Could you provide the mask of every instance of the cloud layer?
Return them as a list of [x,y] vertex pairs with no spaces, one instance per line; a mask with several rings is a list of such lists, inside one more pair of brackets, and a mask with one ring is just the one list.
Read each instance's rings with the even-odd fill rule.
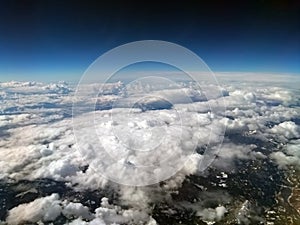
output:
[[[174,195],[185,186],[192,176],[204,177],[209,176],[212,169],[224,173],[216,179],[223,180],[217,186],[226,191],[228,174],[234,174],[238,172],[237,162],[249,162],[269,160],[281,169],[286,170],[291,166],[300,168],[299,90],[288,88],[286,83],[280,85],[276,82],[261,82],[257,85],[248,81],[245,87],[242,80],[230,83],[227,78],[222,87],[224,97],[216,95],[207,99],[189,85],[182,83],[165,90],[157,90],[148,86],[147,92],[153,97],[144,100],[137,90],[144,90],[145,86],[127,86],[120,82],[106,85],[97,99],[93,98],[88,101],[72,97],[75,90],[66,83],[45,84],[33,82],[16,82],[0,83],[0,150],[0,180],[12,180],[16,182],[21,179],[32,180],[46,178],[62,181],[78,191],[106,189],[119,194],[117,204],[108,203],[115,199],[102,198],[100,206],[93,210],[78,202],[73,202],[54,193],[17,206],[9,210],[6,220],[7,224],[19,224],[24,222],[53,221],[62,215],[67,218],[70,224],[158,224],[153,216],[155,205],[163,202],[174,203]],[[228,212],[230,203],[220,202],[213,206],[200,205],[198,200],[188,203],[180,200],[181,210],[193,210],[195,217],[203,221],[221,221]],[[161,183],[139,188],[112,183],[108,178],[127,184],[143,182],[143,179],[157,180],[166,180]],[[84,109],[76,114],[76,139],[74,135],[71,116],[73,100]],[[88,105],[96,106],[96,112],[85,112],[84,107]],[[218,110],[224,101],[226,105],[226,111]],[[176,215],[176,208],[169,211],[168,215]],[[130,108],[131,102],[140,102],[136,107]],[[92,85],[84,87],[90,89]]]

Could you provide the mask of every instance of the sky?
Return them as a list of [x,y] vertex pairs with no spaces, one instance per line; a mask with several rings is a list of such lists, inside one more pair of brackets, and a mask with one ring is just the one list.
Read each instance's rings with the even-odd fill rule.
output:
[[195,1],[184,2],[141,1],[137,2],[131,1],[110,1],[105,3],[101,1],[63,1],[14,0],[0,2],[0,81],[15,80],[38,80],[45,81],[68,80],[77,81],[91,63],[102,54],[111,49],[125,43],[142,40],[161,40],[173,42],[188,48],[200,56],[213,71],[232,72],[300,73],[300,1],[268,0],[246,1],[206,1],[202,3]]

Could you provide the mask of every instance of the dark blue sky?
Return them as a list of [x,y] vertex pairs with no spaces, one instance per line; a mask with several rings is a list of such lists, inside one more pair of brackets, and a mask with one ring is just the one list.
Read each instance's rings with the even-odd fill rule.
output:
[[208,65],[214,71],[234,71],[290,73],[300,73],[300,18],[300,7],[298,1],[275,0],[271,1],[207,1],[201,4],[196,2],[184,3],[155,1],[125,2],[109,1],[109,3],[86,1],[56,1],[13,0],[0,2],[0,81],[9,80],[78,80],[84,71],[96,58],[109,49],[128,42],[147,39],[156,39],[174,42],[182,45],[197,53]]

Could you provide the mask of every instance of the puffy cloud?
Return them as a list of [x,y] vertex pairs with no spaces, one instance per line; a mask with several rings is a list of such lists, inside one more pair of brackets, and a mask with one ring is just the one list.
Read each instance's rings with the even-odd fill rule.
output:
[[[196,148],[205,144],[216,145],[222,140],[222,132],[225,126],[219,122],[219,118],[208,113],[199,114],[195,112],[179,111],[175,109],[150,111],[142,112],[137,110],[123,109],[125,108],[108,111],[100,111],[90,114],[85,114],[75,119],[75,131],[77,138],[77,143],[80,147],[80,151],[90,165],[97,171],[111,177],[115,177],[121,170],[122,172],[119,182],[129,184],[141,182],[143,183],[145,179],[154,180],[166,178],[182,168],[185,163]],[[136,175],[134,178],[132,175],[133,170]],[[89,140],[89,144],[86,144],[86,140]],[[139,166],[149,166],[142,168]],[[90,126],[93,121],[93,127]]]
[[299,132],[300,130],[299,126],[298,126],[293,122],[289,121],[285,121],[285,122],[279,124],[274,126],[274,127],[270,129],[270,132],[280,136],[282,136],[288,139],[299,138],[300,136]]
[[103,198],[101,203],[101,207],[97,208],[95,211],[96,217],[103,219],[107,224],[117,223],[120,224],[137,224],[143,222],[144,222],[150,219],[148,214],[144,211],[142,211],[135,209],[129,209],[125,210],[121,209],[121,207],[109,204],[107,198]]
[[36,199],[31,202],[19,205],[16,207],[9,210],[7,220],[6,218],[6,223],[10,225],[26,223],[51,222],[55,220],[58,216],[63,215],[68,219],[74,221],[66,224],[101,224],[105,225],[112,224],[147,224],[152,225],[156,224],[155,220],[144,211],[132,208],[126,209],[122,209],[120,206],[109,204],[108,199],[104,197],[101,201],[101,206],[95,210],[95,213],[91,213],[88,208],[80,203],[76,203],[67,201],[60,201],[58,194],[52,194],[52,195]]
[[18,206],[10,210],[7,218],[6,221],[9,225],[13,225],[16,224],[16,225],[28,222],[33,223],[35,223],[39,221],[53,221],[60,215],[62,208],[60,204],[59,196],[56,194],[51,194],[53,195],[42,198],[37,199],[32,202],[25,204],[18,205]]
[[283,149],[283,151],[279,151],[271,153],[270,157],[275,160],[278,165],[283,168],[287,168],[286,167],[291,165],[295,166],[300,167],[300,140],[298,139],[299,140],[294,140],[287,144]]
[[70,160],[66,159],[62,159],[64,160],[57,160],[50,163],[48,167],[49,169],[46,173],[41,176],[47,177],[51,177],[55,178],[66,177],[75,175],[78,170],[78,166],[77,168],[76,166],[71,164]]
[[281,167],[285,167],[287,165],[291,165],[298,164],[299,158],[291,156],[288,156],[282,152],[275,152],[271,154],[271,158],[275,160]]
[[62,214],[68,218],[82,218],[86,220],[90,220],[94,219],[94,217],[87,206],[83,206],[81,203],[77,203],[69,202],[70,203],[64,202],[65,205],[62,211]]
[[200,217],[205,221],[210,222],[218,221],[222,219],[224,215],[227,211],[225,207],[223,206],[219,206],[214,209],[210,208],[208,208],[198,211],[196,215]]

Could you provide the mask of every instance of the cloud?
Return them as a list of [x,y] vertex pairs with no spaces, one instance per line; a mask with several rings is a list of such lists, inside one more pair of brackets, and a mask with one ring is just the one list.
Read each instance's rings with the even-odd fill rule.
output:
[[196,215],[197,216],[201,217],[203,220],[211,223],[212,222],[221,220],[226,212],[227,212],[226,208],[223,206],[219,206],[214,209],[210,208],[202,209],[204,210],[199,210]]
[[298,126],[293,122],[289,121],[285,121],[285,122],[279,124],[274,126],[274,127],[269,130],[270,132],[275,134],[279,136],[281,136],[287,139],[299,138],[300,136],[300,130],[299,126]]
[[66,82],[62,82],[46,84],[38,82],[24,82],[10,81],[12,82],[8,82],[0,83],[0,88],[4,89],[6,93],[23,94],[47,94],[51,93],[64,94],[68,94],[72,91],[71,90]]
[[60,200],[58,194],[52,194],[52,195],[36,199],[31,202],[19,205],[9,210],[6,222],[9,225],[27,223],[50,222],[55,220],[58,216],[62,215],[70,220],[74,220],[69,224],[85,224],[82,220],[89,221],[85,223],[88,224],[142,224],[156,224],[155,220],[148,215],[148,214],[137,209],[129,208],[131,209],[123,209],[118,206],[109,204],[108,199],[104,197],[101,201],[101,206],[95,210],[94,214],[89,211],[88,207],[84,206],[80,203],[76,203]]
[[19,205],[9,211],[6,221],[9,225],[20,224],[27,222],[35,223],[39,221],[53,221],[60,215],[62,208],[60,204],[59,197],[57,194],[52,194],[52,195],[42,198],[37,199],[32,202],[24,204]]
[[213,163],[212,167],[213,166],[222,170],[229,172],[233,172],[235,169],[235,160],[258,160],[266,157],[260,152],[253,151],[257,146],[253,144],[251,145],[238,145],[231,143],[223,143],[223,144],[220,150],[217,155],[217,157]]
[[[235,83],[228,82],[221,88],[210,85],[211,93],[207,93],[208,99],[201,93],[193,89],[192,85],[182,83],[178,86],[171,86],[166,90],[158,90],[150,86],[132,86],[128,88],[121,82],[104,85],[101,93],[89,99],[71,96],[75,90],[65,83],[46,84],[31,82],[18,82],[0,83],[1,90],[0,121],[0,178],[5,179],[24,179],[33,180],[41,178],[49,178],[65,182],[72,188],[79,191],[106,189],[118,194],[118,201],[113,204],[106,198],[102,198],[102,205],[94,212],[81,203],[61,199],[55,194],[37,199],[29,203],[19,205],[9,211],[8,223],[17,224],[27,221],[33,222],[54,220],[58,215],[63,215],[70,219],[70,224],[95,224],[132,223],[157,224],[151,216],[154,205],[164,201],[175,205],[173,197],[190,179],[191,175],[200,176],[209,176],[209,171],[202,171],[207,166],[221,172],[235,173],[235,160],[251,161],[260,160],[268,157],[278,164],[280,168],[287,169],[289,165],[299,166],[299,125],[296,119],[300,117],[298,92],[276,83],[262,83],[251,85],[239,81]],[[221,201],[219,206],[204,206],[199,203],[179,204],[185,209],[192,209],[202,221],[220,221],[230,209]],[[140,182],[149,178],[169,178],[161,183],[139,188],[115,184],[107,179],[103,174],[110,176],[118,175],[126,183]],[[79,140],[74,138],[71,113],[72,100],[83,108],[76,116]],[[99,93],[98,84],[91,84],[80,88],[93,89],[93,93]],[[96,112],[85,112],[86,106],[95,106],[96,101],[99,106]],[[203,202],[219,194],[202,191],[211,194],[203,195]],[[144,99],[139,98],[145,89],[153,97]],[[139,165],[156,165],[146,170],[139,172]],[[141,106],[130,110],[129,105],[138,100]],[[224,144],[219,146],[226,128]],[[224,95],[224,99],[219,94],[214,91],[219,89]],[[221,107],[224,101],[226,105],[226,111]],[[169,107],[164,99],[172,103]],[[216,158],[212,165],[210,160]],[[144,151],[133,151],[141,148]],[[229,197],[227,202],[234,201]],[[91,127],[95,128],[91,133]]]
[[300,168],[300,140],[298,139],[299,140],[294,140],[290,142],[284,147],[282,151],[279,151],[271,153],[270,157],[274,160],[275,160],[279,167],[284,168],[291,165],[296,166],[299,168]]
[[76,218],[81,218],[86,220],[90,220],[94,219],[94,215],[90,212],[88,207],[87,206],[83,206],[81,203],[77,203],[69,202],[69,203],[65,201],[63,203],[64,206],[62,212],[63,215],[70,219],[75,217]]

